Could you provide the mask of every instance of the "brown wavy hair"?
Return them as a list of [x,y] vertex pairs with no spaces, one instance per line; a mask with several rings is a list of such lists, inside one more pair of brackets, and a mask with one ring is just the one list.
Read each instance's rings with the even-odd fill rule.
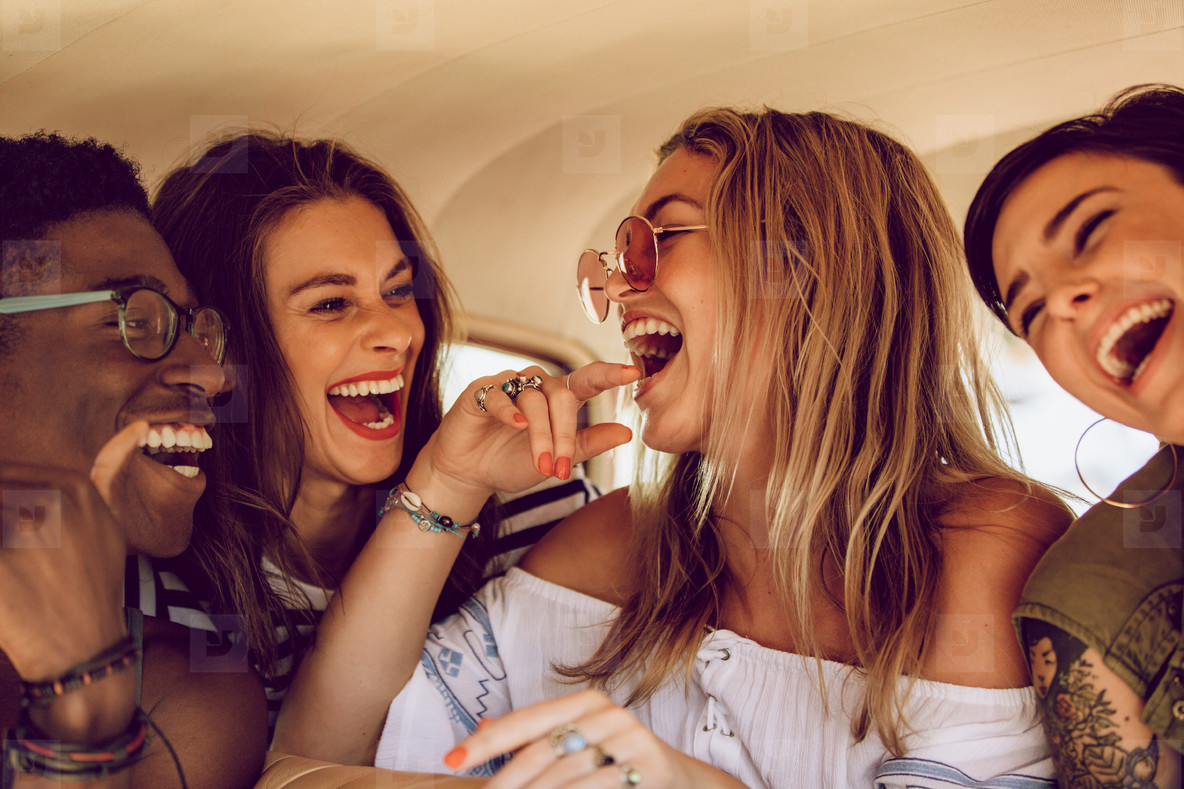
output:
[[[249,644],[261,671],[267,672],[277,660],[276,626],[299,624],[286,621],[284,603],[271,589],[259,563],[264,556],[276,564],[289,583],[288,598],[302,598],[290,582],[297,566],[317,575],[289,517],[300,486],[306,436],[291,377],[268,317],[263,271],[265,238],[291,211],[323,199],[363,198],[382,211],[413,268],[413,286],[426,334],[410,392],[408,413],[417,415],[405,427],[402,461],[391,480],[401,480],[442,419],[440,371],[444,345],[454,338],[451,289],[440,268],[434,243],[407,195],[385,171],[338,140],[301,140],[277,133],[254,131],[229,135],[165,178],[152,204],[154,222],[202,302],[219,308],[229,317],[231,368],[239,386],[220,416],[208,490],[197,506],[194,542],[186,557],[204,591],[219,609],[242,615]],[[490,539],[469,542],[447,584],[436,615],[448,614],[477,588],[497,522],[491,503],[481,515]],[[247,582],[229,567],[245,563]]]

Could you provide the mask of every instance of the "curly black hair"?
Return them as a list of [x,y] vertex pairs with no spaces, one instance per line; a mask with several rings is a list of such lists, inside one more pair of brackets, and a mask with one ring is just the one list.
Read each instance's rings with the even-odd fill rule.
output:
[[[139,166],[110,145],[93,139],[75,140],[42,131],[22,137],[0,137],[0,253],[0,279],[8,292],[10,284],[7,274],[17,259],[27,254],[29,243],[43,238],[53,226],[81,215],[97,211],[131,211],[151,219],[147,193],[139,178]],[[19,323],[10,317],[0,320],[0,357],[7,355],[21,337]]]
[[139,166],[110,145],[93,139],[75,140],[43,131],[17,138],[0,137],[0,238],[7,241],[40,239],[54,225],[88,212],[108,210],[130,210],[149,218],[150,212],[147,193],[139,178]]

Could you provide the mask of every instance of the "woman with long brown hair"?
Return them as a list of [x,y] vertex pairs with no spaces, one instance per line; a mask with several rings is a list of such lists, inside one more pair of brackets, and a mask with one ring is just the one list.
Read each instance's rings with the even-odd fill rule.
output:
[[[593,493],[582,479],[569,479],[572,466],[586,457],[574,434],[574,398],[567,397],[551,411],[557,429],[552,433],[547,406],[532,405],[530,425],[498,389],[489,394],[488,415],[467,394],[449,432],[437,436],[443,420],[439,377],[446,343],[453,341],[451,293],[429,234],[406,194],[385,171],[338,140],[306,140],[260,131],[230,135],[166,177],[153,202],[154,221],[192,287],[229,317],[231,338],[228,365],[237,387],[220,409],[219,442],[208,471],[211,487],[196,511],[198,527],[181,572],[218,611],[237,613],[254,662],[265,677],[273,721],[293,669],[312,640],[317,619],[364,544],[376,534],[376,510],[398,482],[463,523],[480,522],[472,540],[442,540],[435,534],[410,535],[409,577],[438,561],[441,572],[416,588],[431,605],[414,626],[426,630],[429,613],[444,616],[475,591],[504,546],[498,542],[500,513],[494,490],[519,491],[550,476],[562,483],[527,499],[510,502],[519,527],[556,520],[586,502]],[[589,396],[624,373],[621,365],[600,365],[572,374]],[[515,377],[509,371],[471,384],[470,390]],[[387,502],[388,519],[415,526]],[[584,435],[605,435],[603,425]]]

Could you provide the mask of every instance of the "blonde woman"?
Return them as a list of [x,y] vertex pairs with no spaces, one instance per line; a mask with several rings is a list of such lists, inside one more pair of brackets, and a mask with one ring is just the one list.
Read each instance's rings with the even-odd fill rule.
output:
[[[613,316],[643,377],[634,388],[643,442],[668,461],[660,480],[610,494],[570,517],[503,578],[490,583],[453,617],[432,628],[419,667],[390,666],[385,677],[359,677],[323,659],[305,665],[324,703],[306,725],[337,712],[324,689],[361,683],[394,698],[377,751],[378,765],[421,770],[438,766],[495,776],[489,787],[546,786],[1051,786],[1051,765],[1009,615],[1031,567],[1069,521],[1063,506],[1000,461],[995,437],[1000,404],[979,360],[958,236],[936,190],[914,154],[881,133],[826,114],[745,113],[721,108],[695,114],[660,151],[661,164],[617,233],[615,253],[586,252],[579,265],[581,299],[593,320]],[[362,651],[388,648],[348,603],[332,610],[325,633]],[[347,580],[356,589],[394,589],[375,564]]]

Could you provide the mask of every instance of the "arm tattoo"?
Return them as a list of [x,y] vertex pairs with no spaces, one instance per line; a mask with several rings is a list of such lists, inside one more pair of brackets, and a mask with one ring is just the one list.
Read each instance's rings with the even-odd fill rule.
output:
[[1062,787],[1074,789],[1101,789],[1106,786],[1126,789],[1156,789],[1155,779],[1159,766],[1159,745],[1154,733],[1144,748],[1124,742],[1117,730],[1116,711],[1105,689],[1096,688],[1096,667],[1084,657],[1086,645],[1058,628],[1038,620],[1024,619],[1022,629],[1035,689],[1041,700],[1040,710]]

